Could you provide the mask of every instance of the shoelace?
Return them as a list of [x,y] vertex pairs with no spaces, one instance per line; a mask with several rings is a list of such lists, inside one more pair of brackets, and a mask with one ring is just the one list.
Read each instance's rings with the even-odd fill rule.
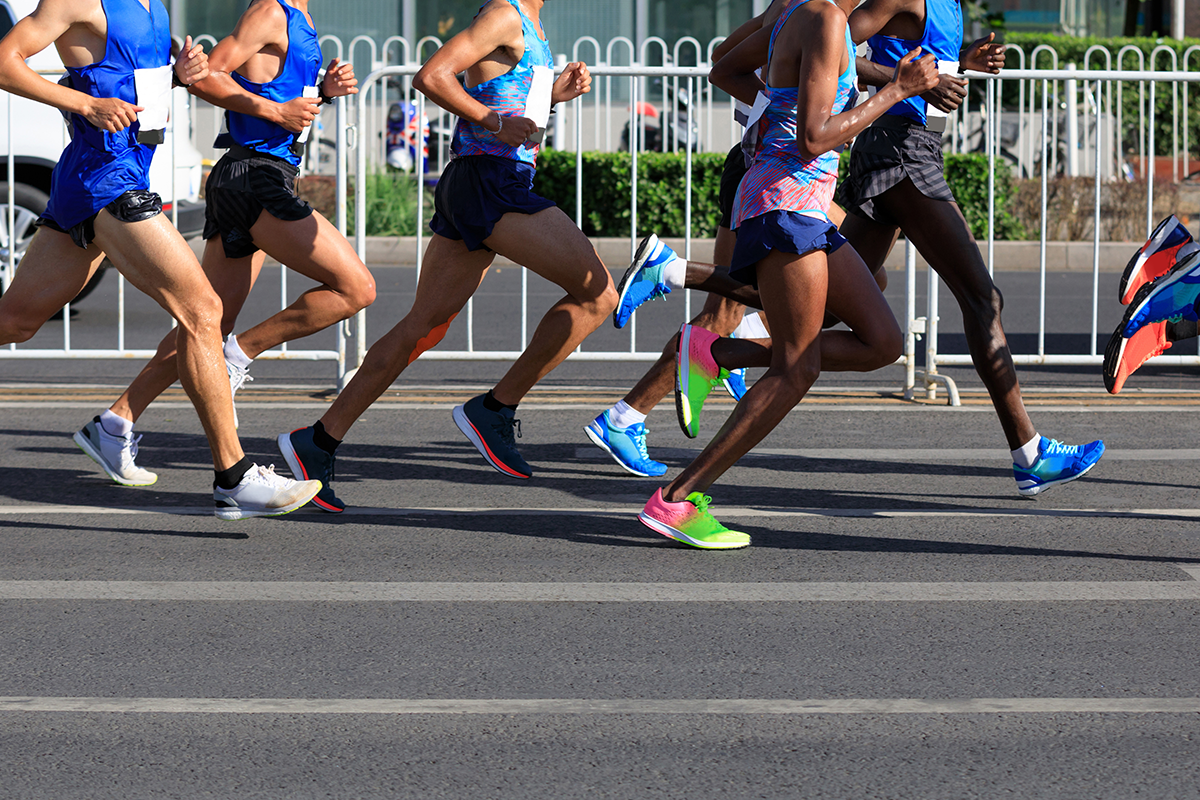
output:
[[639,431],[631,426],[631,435],[640,456],[644,459],[649,459],[647,445],[647,436],[648,430],[642,425]]
[[265,467],[256,464],[250,471],[248,471],[242,481],[250,480],[249,481],[273,487],[281,486],[287,479],[275,473],[275,464]]
[[510,447],[515,448],[514,430],[516,438],[521,438],[521,433],[520,420],[515,418],[510,421],[499,421],[493,424],[493,428],[504,443]]
[[1058,440],[1052,439],[1047,445],[1044,452],[1045,455],[1063,455],[1070,456],[1079,455],[1082,449],[1082,446],[1070,446],[1063,443]]
[[253,382],[254,378],[249,375],[248,371],[234,367],[234,377],[231,386],[231,392],[235,392],[241,389],[246,382]]
[[138,445],[143,435],[135,436],[131,433],[124,435],[125,444],[123,448],[123,452],[127,453],[126,463],[122,466],[129,467],[133,466],[135,460],[138,454],[139,449]]
[[707,510],[712,500],[711,496],[701,495],[701,497],[697,500],[692,501],[698,511],[702,516],[711,517],[711,513]]

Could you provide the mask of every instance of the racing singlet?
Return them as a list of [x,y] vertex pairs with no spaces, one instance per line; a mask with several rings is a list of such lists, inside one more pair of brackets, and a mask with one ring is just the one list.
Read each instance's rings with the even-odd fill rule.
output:
[[[169,104],[171,38],[167,12],[160,0],[150,0],[148,9],[137,0],[100,0],[107,19],[105,53],[102,61],[80,68],[68,67],[67,72],[73,89],[98,98],[116,98],[148,108],[139,116],[146,117],[157,112],[165,120],[164,102]],[[93,125],[80,115],[69,115],[72,138],[52,174],[51,198],[44,215],[66,230],[89,218],[126,191],[149,189],[149,170],[155,146],[138,143],[141,120],[124,130],[113,133]],[[138,86],[161,85],[165,79],[166,100],[159,91],[154,98],[144,97],[139,103]]]
[[[549,45],[542,32],[523,12],[517,0],[507,0],[521,16],[525,48],[521,60],[509,72],[465,90],[470,96],[502,116],[520,116],[530,118],[543,129],[547,124],[550,106],[554,61]],[[472,124],[460,118],[454,130],[451,149],[454,156],[491,155],[535,165],[540,145],[527,148],[523,145],[513,147],[506,144],[481,125]]]
[[[797,87],[775,88],[768,84],[765,90],[769,103],[759,124],[757,151],[752,165],[740,184],[733,212],[734,229],[746,220],[772,211],[783,210],[827,220],[827,212],[835,191],[839,156],[832,150],[809,160],[802,157],[797,146]],[[838,114],[853,103],[857,93],[856,85],[855,50],[847,23],[845,35],[849,66],[839,77],[832,115]],[[776,38],[795,11],[812,0],[801,0],[788,8],[774,25],[769,46],[768,65],[773,54]]]
[[[253,83],[234,71],[231,76],[246,91],[278,103],[285,103],[305,95],[305,89],[309,90],[307,96],[316,97],[315,89],[322,59],[317,33],[303,13],[283,0],[278,0],[287,15],[288,46],[282,69],[277,77],[266,83]],[[227,110],[226,117],[228,130],[232,141],[245,148],[278,157],[298,166],[301,158],[292,148],[299,138],[301,142],[306,138],[276,124],[254,116]]]
[[[963,25],[961,8],[958,0],[925,0],[925,31],[920,39],[910,40],[878,34],[868,39],[871,61],[893,70],[901,58],[918,46],[922,48],[921,54],[932,53],[939,63],[958,61],[963,39]],[[905,117],[921,125],[927,125],[926,102],[918,96],[906,99],[892,106],[885,114]]]

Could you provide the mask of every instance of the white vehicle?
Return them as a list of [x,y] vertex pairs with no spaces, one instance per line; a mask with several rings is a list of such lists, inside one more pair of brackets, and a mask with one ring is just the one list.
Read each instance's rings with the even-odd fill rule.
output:
[[[69,141],[69,134],[62,115],[56,108],[0,91],[0,272],[7,268],[10,241],[15,249],[14,261],[19,263],[35,231],[34,223],[48,204],[51,172]],[[173,204],[177,205],[178,227],[185,237],[199,236],[204,226],[204,205],[198,198],[202,176],[202,158],[191,139],[190,122],[190,96],[183,88],[173,91],[172,121],[168,126],[165,143],[157,147],[150,171],[150,189],[163,197],[164,211],[170,217]],[[38,0],[0,0],[0,37],[5,36],[19,18],[29,15],[35,8]],[[28,60],[29,65],[48,80],[57,81],[65,74],[65,68],[54,47],[50,47]],[[13,155],[14,226],[11,234],[8,229],[9,152]],[[95,288],[105,271],[103,266],[76,299],[81,299]]]

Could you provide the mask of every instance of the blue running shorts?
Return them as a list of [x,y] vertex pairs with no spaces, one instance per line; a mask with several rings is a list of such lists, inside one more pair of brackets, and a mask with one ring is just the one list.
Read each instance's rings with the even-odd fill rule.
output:
[[487,155],[472,155],[453,158],[443,172],[436,187],[434,201],[435,213],[429,224],[432,232],[447,239],[464,241],[469,251],[488,249],[482,242],[491,235],[496,222],[506,213],[533,214],[554,206],[554,202],[536,195],[532,190],[535,166],[500,157]]
[[758,286],[756,265],[773,250],[801,255],[816,250],[832,253],[847,242],[831,222],[790,211],[776,210],[745,220],[736,231],[737,238],[729,276],[743,283]]

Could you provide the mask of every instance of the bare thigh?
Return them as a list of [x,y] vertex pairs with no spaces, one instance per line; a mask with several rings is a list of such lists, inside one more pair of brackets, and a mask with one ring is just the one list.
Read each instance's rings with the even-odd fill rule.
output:
[[587,238],[559,208],[551,207],[532,215],[513,213],[506,214],[496,223],[491,236],[484,242],[489,248],[558,285],[578,302],[590,302],[612,287],[611,277]]
[[218,235],[206,240],[202,263],[202,267],[212,286],[221,299],[223,307],[222,332],[227,335],[231,331],[250,292],[258,279],[267,255],[261,250],[250,256],[239,258],[228,258]]
[[316,211],[301,220],[289,221],[279,220],[264,210],[250,230],[255,244],[286,267],[321,284],[336,288],[353,281],[371,281],[370,273],[348,241],[333,224]]
[[19,327],[30,330],[30,335],[76,296],[96,271],[104,256],[104,252],[94,244],[85,249],[79,248],[67,234],[42,226],[35,234],[5,294],[0,297],[0,315],[10,322],[19,320]]

